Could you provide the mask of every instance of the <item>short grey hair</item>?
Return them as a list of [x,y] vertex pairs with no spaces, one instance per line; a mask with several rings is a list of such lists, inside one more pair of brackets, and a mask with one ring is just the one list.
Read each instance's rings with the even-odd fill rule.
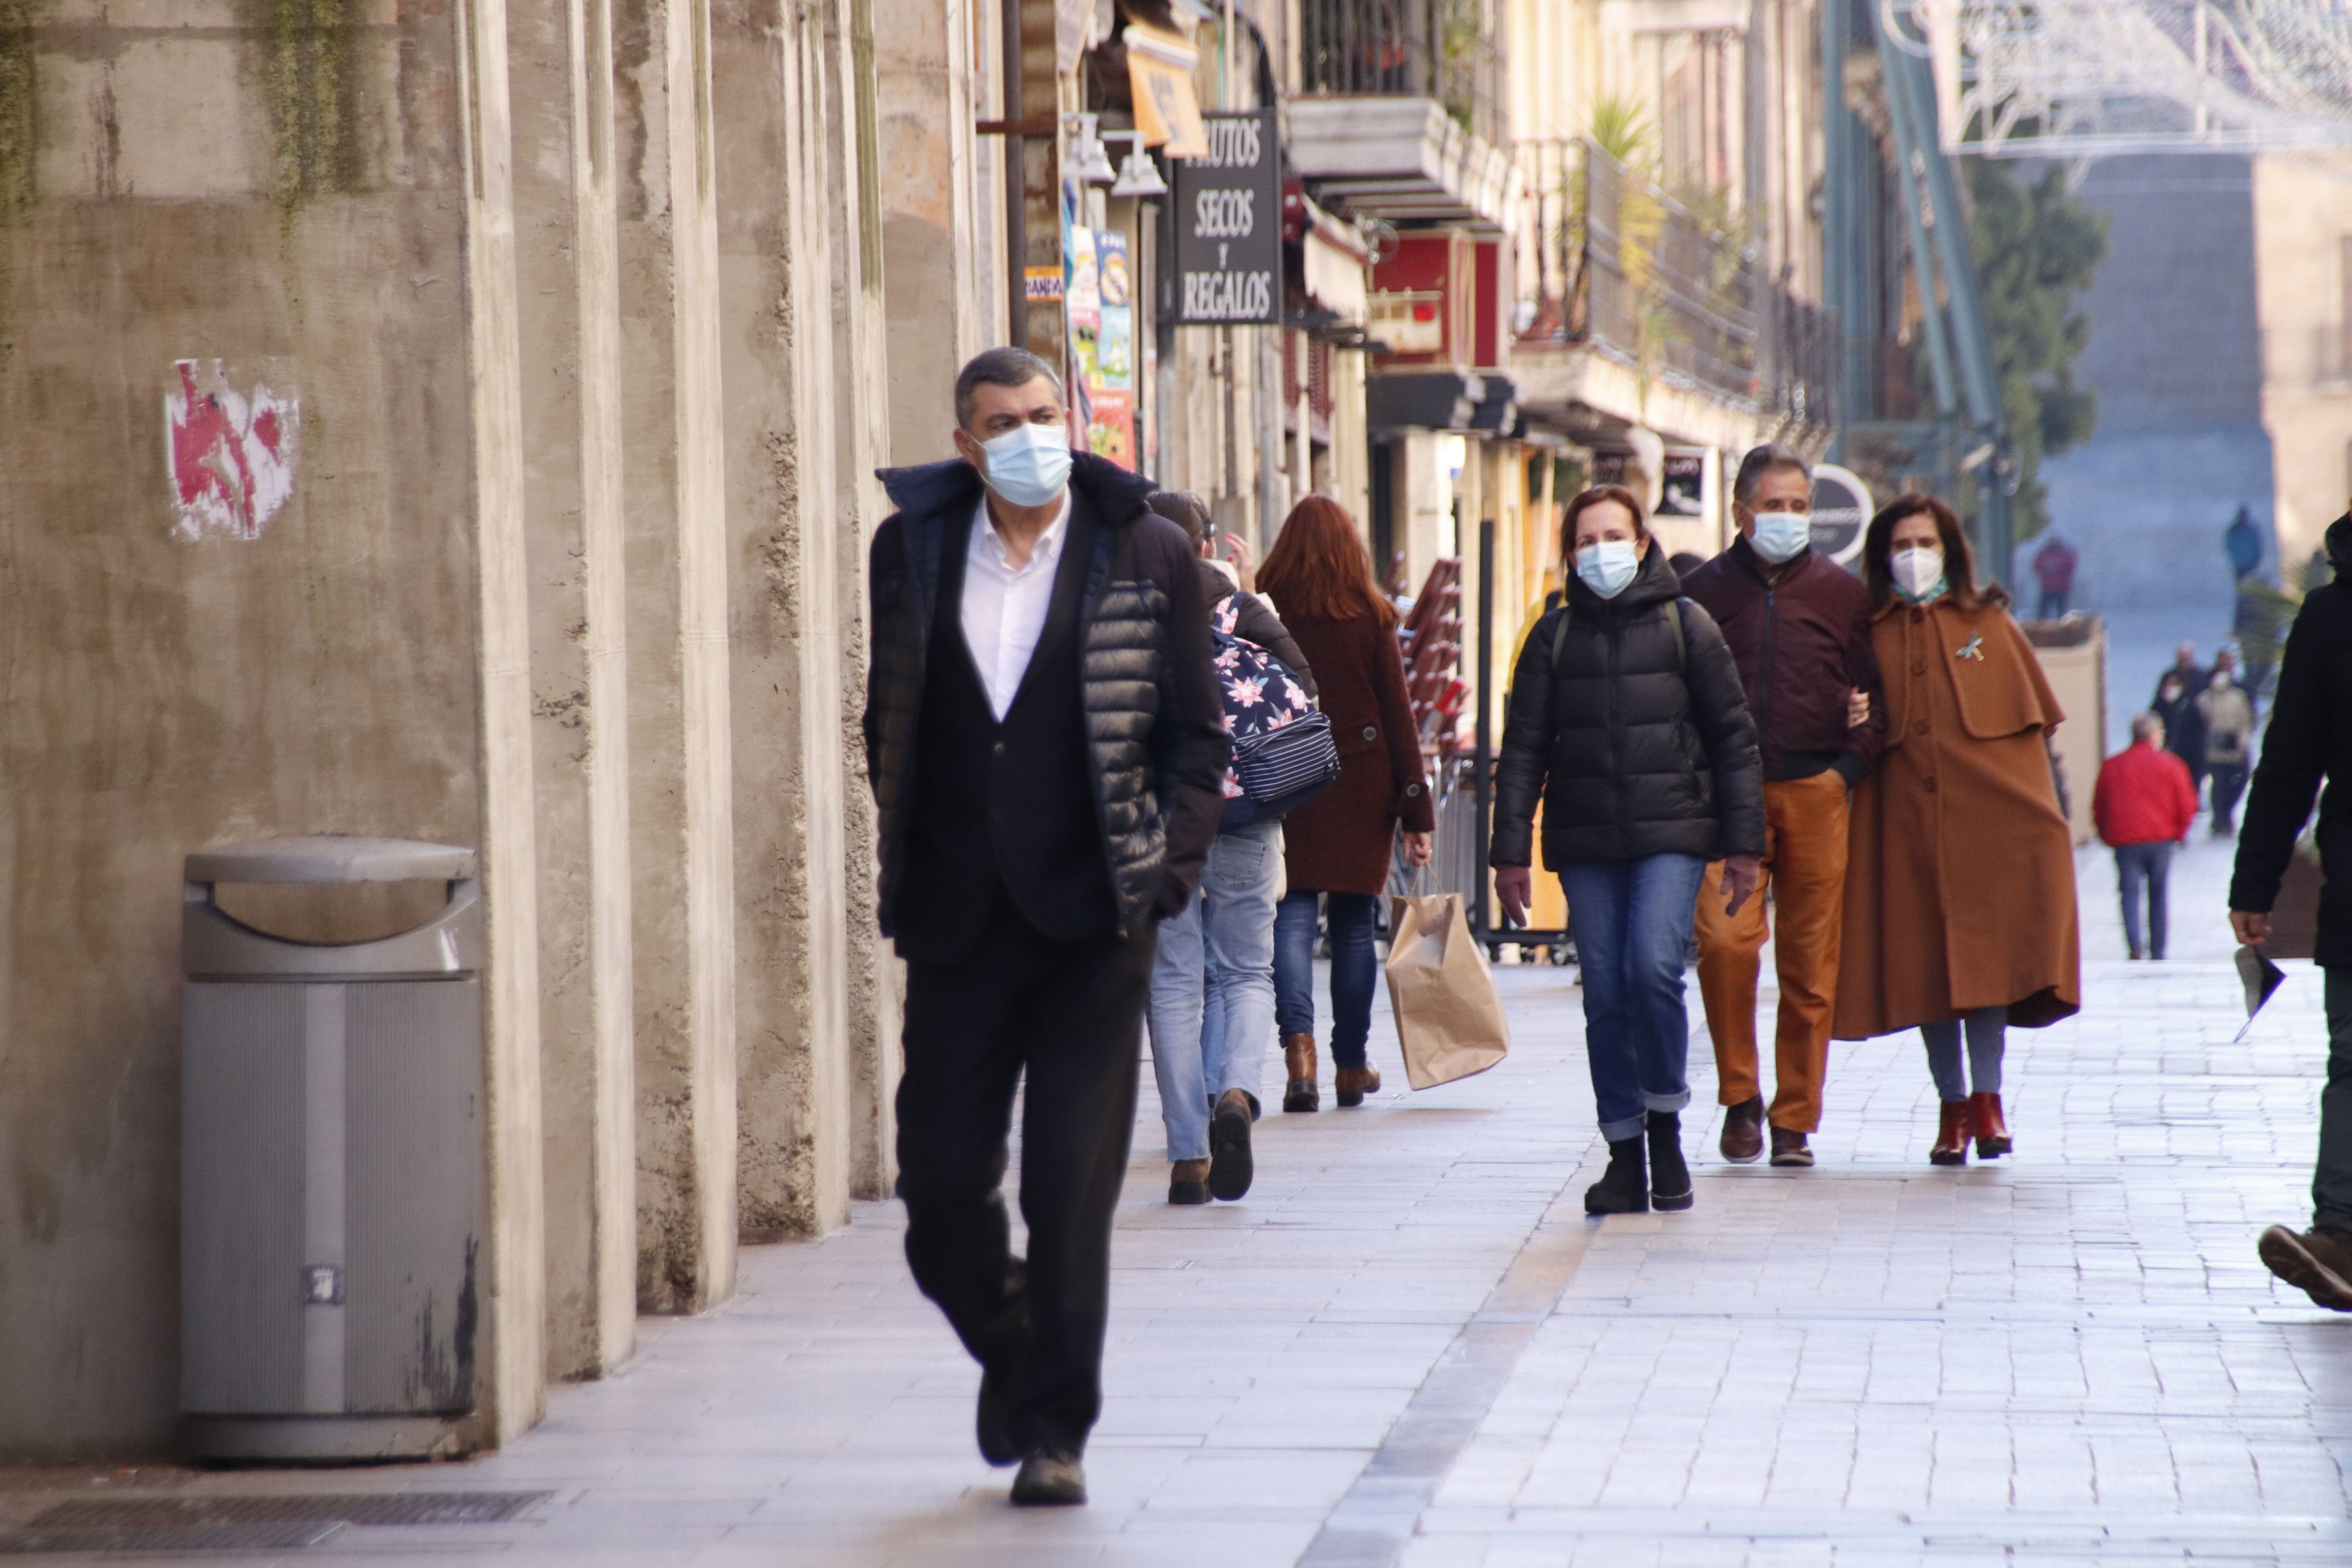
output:
[[2164,730],[2164,722],[2161,717],[2152,710],[2139,712],[2133,717],[2130,726],[2132,737],[2135,742],[2149,740]]
[[1751,502],[1763,477],[1769,472],[1778,469],[1790,469],[1802,474],[1810,482],[1813,475],[1811,462],[1797,448],[1780,443],[1766,443],[1751,449],[1741,460],[1733,485],[1733,500],[1741,505]]
[[1064,388],[1060,377],[1045,360],[1023,348],[1002,346],[983,351],[964,365],[956,379],[954,395],[957,424],[969,430],[976,389],[984,384],[1015,388],[1026,385],[1042,376],[1052,384],[1057,401],[1063,397]]

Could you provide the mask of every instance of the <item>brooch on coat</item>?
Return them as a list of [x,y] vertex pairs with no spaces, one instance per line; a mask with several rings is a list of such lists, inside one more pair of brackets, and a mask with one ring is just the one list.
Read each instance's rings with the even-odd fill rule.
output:
[[1965,644],[1956,650],[1955,657],[1964,660],[1982,661],[1985,658],[1982,648],[1982,633],[1973,634]]

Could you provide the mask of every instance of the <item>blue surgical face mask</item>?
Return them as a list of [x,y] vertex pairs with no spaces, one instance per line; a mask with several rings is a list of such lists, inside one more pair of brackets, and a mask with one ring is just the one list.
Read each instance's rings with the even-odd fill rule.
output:
[[1593,592],[1603,599],[1614,599],[1632,581],[1640,564],[1636,544],[1630,541],[1603,541],[1580,547],[1576,552],[1575,568],[1578,577]]
[[988,487],[1016,507],[1041,507],[1058,499],[1066,484],[1073,459],[1063,426],[1056,424],[1025,424],[981,444],[985,458],[985,478]]
[[1776,565],[1787,563],[1808,549],[1811,543],[1811,524],[1807,514],[1781,511],[1769,511],[1757,514],[1750,543],[1758,554],[1769,563]]

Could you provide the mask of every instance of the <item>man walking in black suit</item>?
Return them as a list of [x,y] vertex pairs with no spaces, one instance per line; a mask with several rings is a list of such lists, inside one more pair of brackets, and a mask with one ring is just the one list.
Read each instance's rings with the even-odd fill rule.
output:
[[[897,1140],[911,1271],[982,1367],[977,1436],[991,1464],[1021,1464],[1011,1496],[1022,1505],[1084,1502],[1083,1445],[1099,1410],[1111,1224],[1129,1149],[1157,921],[1191,897],[1222,814],[1220,784],[1229,751],[1199,574],[1183,530],[1146,509],[1150,482],[1069,446],[1062,387],[1050,367],[1025,351],[1002,347],[976,356],[956,381],[957,458],[881,475],[898,510],[878,531],[871,550],[873,658],[864,729],[880,826],[880,924],[908,964]],[[1030,1236],[1027,1260],[1013,1257],[1002,1190],[1014,1087],[1026,1069],[1020,1201]]]

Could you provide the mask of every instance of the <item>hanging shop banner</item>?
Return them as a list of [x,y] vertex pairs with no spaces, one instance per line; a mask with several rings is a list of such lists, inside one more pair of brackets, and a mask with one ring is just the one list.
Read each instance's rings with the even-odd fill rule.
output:
[[1179,35],[1133,23],[1121,35],[1126,47],[1137,126],[1147,147],[1160,147],[1171,159],[1206,156],[1208,146],[1192,77],[1198,58],[1196,50]]
[[1138,467],[1134,436],[1135,366],[1131,273],[1126,234],[1106,229],[1094,235],[1094,253],[1097,266],[1099,323],[1096,338],[1089,447],[1097,455],[1133,471]]
[[1283,267],[1279,148],[1275,110],[1270,110],[1205,116],[1208,154],[1202,158],[1176,160],[1171,199],[1175,233],[1175,321],[1179,324],[1273,324],[1280,321]]
[[1065,182],[1062,206],[1063,299],[1067,359],[1064,371],[1068,395],[1071,443],[1075,446],[1090,446],[1100,321],[1098,271],[1095,250],[1096,231],[1076,222],[1084,191],[1074,183]]

